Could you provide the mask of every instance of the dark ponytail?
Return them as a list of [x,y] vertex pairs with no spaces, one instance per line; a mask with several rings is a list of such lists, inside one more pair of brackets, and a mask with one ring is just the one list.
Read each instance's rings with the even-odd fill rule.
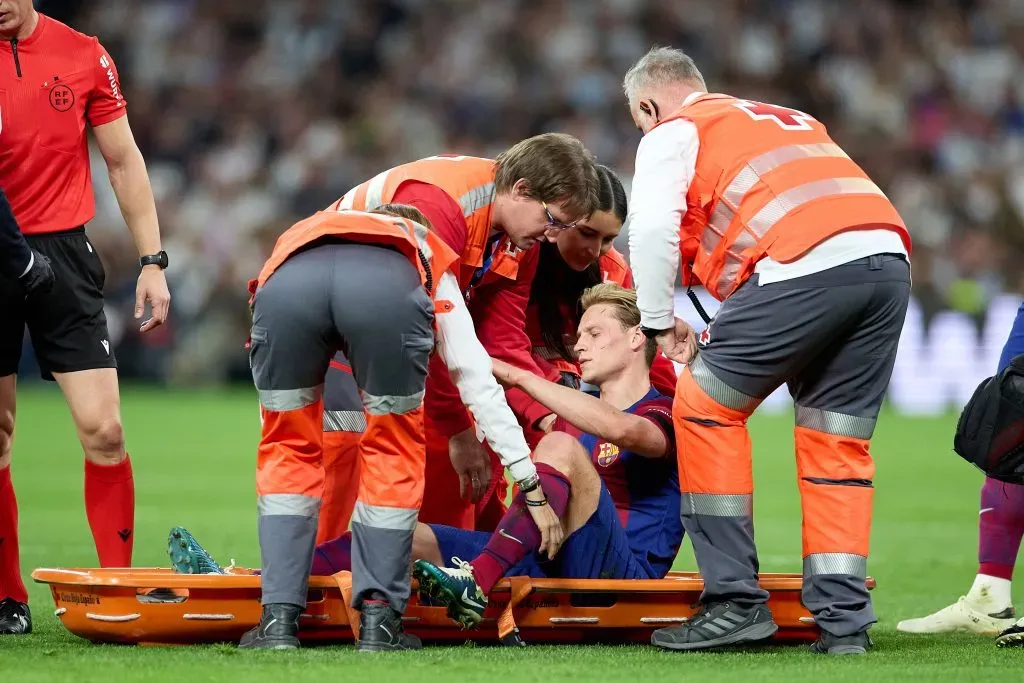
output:
[[[561,305],[566,304],[572,311],[574,327],[578,325],[581,314],[578,303],[583,291],[601,282],[602,278],[599,263],[593,263],[581,272],[573,271],[561,258],[556,243],[541,243],[538,265],[531,289],[530,303],[538,306],[538,320],[542,338],[546,346],[568,362],[575,362],[575,356],[565,342],[564,335],[566,326]],[[620,180],[611,169],[604,165],[597,165],[600,186],[598,211],[612,211],[621,222],[625,222],[628,212],[626,192]]]

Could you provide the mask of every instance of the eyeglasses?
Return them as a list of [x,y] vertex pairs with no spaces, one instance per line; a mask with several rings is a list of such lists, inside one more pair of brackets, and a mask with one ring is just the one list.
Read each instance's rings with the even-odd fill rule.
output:
[[575,228],[578,222],[578,220],[568,224],[562,222],[555,219],[555,218],[544,201],[541,201],[542,206],[547,216],[549,229],[556,229],[561,230]]

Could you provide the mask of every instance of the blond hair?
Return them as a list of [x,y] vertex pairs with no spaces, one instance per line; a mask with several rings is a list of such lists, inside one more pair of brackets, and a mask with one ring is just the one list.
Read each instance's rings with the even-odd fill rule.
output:
[[[607,282],[596,285],[585,290],[581,296],[580,301],[583,311],[598,305],[606,305],[612,308],[613,315],[620,323],[625,330],[640,325],[641,315],[637,305],[636,291],[632,289],[627,289],[617,284]],[[655,339],[647,339],[645,350],[645,362],[649,368],[652,364],[657,351],[657,343]]]
[[393,203],[388,203],[380,206],[370,211],[370,213],[393,216],[409,220],[418,223],[428,229],[432,229],[431,223],[420,210],[413,206],[405,204]]
[[680,49],[656,46],[650,50],[627,71],[623,81],[624,92],[631,106],[636,100],[638,91],[646,87],[682,83],[696,87],[703,91],[707,90],[703,77],[692,58]]

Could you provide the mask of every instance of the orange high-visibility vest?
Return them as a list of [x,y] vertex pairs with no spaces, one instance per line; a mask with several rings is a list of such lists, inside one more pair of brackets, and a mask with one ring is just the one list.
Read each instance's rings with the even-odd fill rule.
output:
[[[457,273],[462,288],[466,288],[471,271],[482,266],[486,247],[490,234],[495,185],[496,162],[492,159],[467,156],[441,155],[426,158],[389,169],[352,189],[330,206],[328,210],[353,209],[367,211],[391,202],[400,186],[406,181],[418,181],[436,186],[450,196],[461,208],[468,227],[466,246],[459,259],[462,265],[470,270]],[[489,272],[514,280],[517,276],[520,261],[525,252],[517,248],[506,237],[494,248],[494,258]]]
[[[291,256],[303,247],[323,237],[334,237],[360,244],[377,244],[394,248],[406,256],[416,267],[424,285],[431,297],[435,298],[437,285],[442,274],[451,269],[458,259],[454,251],[438,237],[418,223],[399,217],[355,211],[320,211],[292,226],[279,237],[270,256],[256,279],[249,281],[250,307],[257,289]],[[437,302],[440,311],[450,310],[451,303]]]
[[905,223],[883,192],[829,136],[823,124],[803,112],[719,94],[705,94],[693,100],[658,124],[681,118],[695,124],[700,142],[695,174],[686,195],[687,209],[680,226],[680,250],[683,256],[685,285],[693,274],[718,300],[724,300],[752,274],[755,264],[766,255],[777,262],[791,262],[828,238],[843,231],[867,227],[892,229],[900,235],[909,254],[912,245]]

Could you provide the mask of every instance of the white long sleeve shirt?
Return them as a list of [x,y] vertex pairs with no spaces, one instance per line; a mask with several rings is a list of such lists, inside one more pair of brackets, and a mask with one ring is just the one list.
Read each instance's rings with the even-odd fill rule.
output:
[[446,271],[439,280],[436,294],[437,298],[449,301],[453,304],[452,310],[437,315],[437,346],[464,403],[474,418],[478,430],[497,454],[516,482],[527,479],[536,473],[523,432],[506,400],[504,391],[493,376],[491,359],[477,337],[473,320],[463,299],[455,277]]
[[[629,206],[628,231],[629,252],[642,325],[652,329],[668,329],[674,325],[674,290],[678,280],[679,256],[679,230],[682,218],[687,210],[686,196],[694,176],[700,146],[697,127],[690,121],[675,119],[656,127],[642,138],[638,148]],[[765,257],[755,265],[759,286],[819,272],[864,257],[881,253],[907,254],[900,235],[884,228],[840,233],[824,241],[793,262],[779,263]],[[685,105],[704,93],[693,93],[684,100]]]

